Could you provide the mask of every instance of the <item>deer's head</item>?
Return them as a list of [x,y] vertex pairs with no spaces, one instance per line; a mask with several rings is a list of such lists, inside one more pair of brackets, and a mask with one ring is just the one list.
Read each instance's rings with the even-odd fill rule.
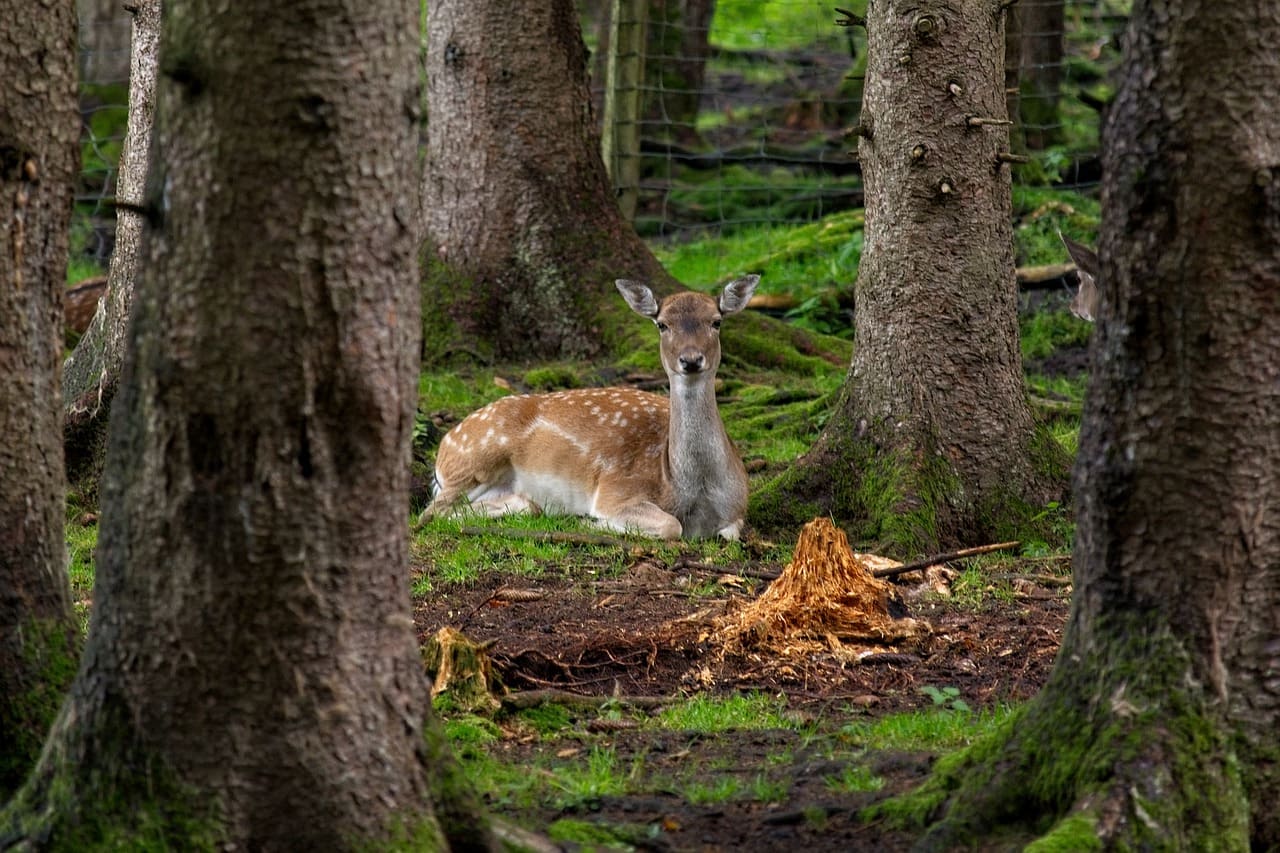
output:
[[701,293],[686,291],[667,296],[660,303],[647,286],[634,281],[618,280],[615,285],[634,311],[653,320],[660,333],[660,354],[662,363],[673,386],[695,382],[706,377],[713,377],[721,359],[719,331],[722,318],[745,309],[759,280],[758,275],[750,275],[728,283],[717,299]]

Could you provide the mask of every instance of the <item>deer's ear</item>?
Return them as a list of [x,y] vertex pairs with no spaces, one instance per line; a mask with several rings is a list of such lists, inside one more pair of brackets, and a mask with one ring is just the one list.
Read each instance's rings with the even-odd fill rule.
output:
[[652,319],[657,317],[659,310],[658,302],[649,287],[639,282],[624,279],[620,279],[615,282],[617,289],[630,306],[632,310],[641,315]]
[[726,285],[719,298],[719,306],[721,313],[726,315],[736,313],[746,308],[760,279],[759,275],[751,274],[738,279]]
[[1059,236],[1072,260],[1077,266],[1081,272],[1095,278],[1100,274],[1100,262],[1095,251],[1059,233]]

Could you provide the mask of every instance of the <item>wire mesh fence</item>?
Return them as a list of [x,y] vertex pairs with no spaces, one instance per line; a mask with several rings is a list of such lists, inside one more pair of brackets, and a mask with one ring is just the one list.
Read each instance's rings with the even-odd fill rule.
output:
[[[642,234],[663,243],[743,230],[811,223],[862,206],[862,182],[847,130],[858,122],[867,42],[861,27],[836,25],[843,16],[826,0],[584,0],[579,3],[583,33],[593,52],[591,72],[607,162],[621,202]],[[1127,0],[1021,0],[1012,7],[1006,43],[1008,93],[1015,148],[1025,152],[1030,161],[1014,170],[1015,185],[1087,188],[1098,181],[1098,124],[1127,11]],[[127,95],[129,15],[117,0],[80,0],[83,138],[83,168],[76,194],[75,250],[81,262],[104,267],[112,247],[115,170],[124,133]]]

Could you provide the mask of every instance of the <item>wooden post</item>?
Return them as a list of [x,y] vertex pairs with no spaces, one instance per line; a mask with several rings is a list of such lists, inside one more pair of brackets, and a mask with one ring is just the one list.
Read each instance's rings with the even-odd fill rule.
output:
[[629,221],[634,219],[637,204],[640,167],[639,126],[643,101],[641,87],[644,77],[644,54],[648,0],[611,0],[611,29],[607,56],[602,141],[602,157],[624,217]]

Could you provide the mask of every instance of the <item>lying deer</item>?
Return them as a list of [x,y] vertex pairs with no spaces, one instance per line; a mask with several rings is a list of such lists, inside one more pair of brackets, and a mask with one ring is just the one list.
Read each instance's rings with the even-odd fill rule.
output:
[[1092,322],[1096,319],[1099,296],[1096,283],[1100,267],[1098,256],[1092,249],[1059,234],[1072,260],[1077,266],[1079,286],[1073,295],[1070,305],[1071,313],[1084,320]]
[[471,414],[442,438],[435,463],[435,496],[418,521],[451,511],[464,496],[473,510],[491,517],[519,511],[545,511],[588,516],[610,529],[637,532],[666,539],[719,536],[735,541],[742,530],[748,495],[747,473],[719,417],[715,396],[715,375],[721,359],[719,332],[722,317],[744,310],[760,278],[754,274],[729,283],[717,299],[696,292],[681,292],[658,301],[646,285],[618,279],[616,287],[634,311],[653,320],[659,332],[661,360],[670,382],[670,398],[627,388],[586,389],[502,398]]

